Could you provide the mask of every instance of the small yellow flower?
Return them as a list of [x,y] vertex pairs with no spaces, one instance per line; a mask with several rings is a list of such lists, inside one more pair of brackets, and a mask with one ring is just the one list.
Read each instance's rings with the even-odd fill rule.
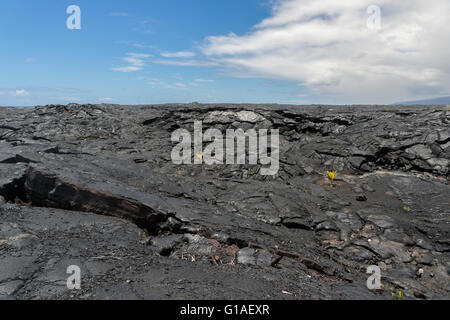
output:
[[399,300],[403,300],[403,292],[400,290],[397,291],[398,298]]
[[199,160],[203,159],[204,155],[204,153],[200,153],[202,154],[196,154],[197,158],[201,159]]
[[328,176],[331,182],[331,185],[333,185],[333,182],[336,176],[337,172],[335,171],[327,171]]
[[411,208],[407,206],[404,206],[403,209],[404,211],[409,212],[411,211]]

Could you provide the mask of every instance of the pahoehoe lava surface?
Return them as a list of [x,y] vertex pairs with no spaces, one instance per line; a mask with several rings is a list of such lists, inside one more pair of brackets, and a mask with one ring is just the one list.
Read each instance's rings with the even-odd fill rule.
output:
[[[450,115],[448,107],[353,106],[349,107],[310,106],[177,104],[149,106],[83,105],[71,104],[42,106],[29,109],[0,108],[0,299],[390,299],[401,291],[406,299],[450,299],[450,187]],[[203,121],[203,129],[278,129],[280,133],[280,170],[276,176],[261,176],[258,165],[175,165],[171,160],[171,133],[179,127],[193,131],[194,119]],[[366,267],[377,264],[382,270],[382,290],[368,291]],[[69,265],[79,265],[82,273],[81,290],[69,291],[66,285]],[[326,170],[337,170],[337,177],[332,187],[328,180]]]

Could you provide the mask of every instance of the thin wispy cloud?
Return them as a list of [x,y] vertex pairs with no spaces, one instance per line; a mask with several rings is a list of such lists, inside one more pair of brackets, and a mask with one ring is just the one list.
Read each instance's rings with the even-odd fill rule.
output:
[[145,65],[148,58],[152,57],[152,55],[148,54],[132,53],[128,53],[126,57],[125,57],[121,59],[129,64],[126,66],[121,66],[112,68],[113,71],[124,72],[133,72],[142,70],[142,69]]
[[181,51],[177,52],[162,52],[161,55],[162,57],[169,58],[185,58],[194,57],[196,54],[194,52],[188,51]]
[[116,67],[111,69],[114,71],[127,73],[129,72],[133,72],[142,70],[142,68],[140,67],[130,66],[126,66],[128,67]]
[[154,45],[149,45],[136,42],[131,44],[133,45],[132,46],[137,48],[148,49],[154,49],[157,47]]
[[180,82],[177,82],[172,85],[177,88],[181,88],[183,89],[187,87],[188,86],[184,83]]
[[147,54],[143,54],[129,53],[127,57],[123,58],[124,61],[134,66],[144,66],[145,64],[145,59],[151,57],[151,55]]
[[214,80],[206,79],[196,79],[193,81],[203,83],[210,83],[214,82]]
[[136,20],[134,23],[134,27],[131,29],[132,31],[144,34],[154,34],[155,32],[155,28],[151,25],[157,23],[158,21],[157,19],[149,18],[141,18],[143,19]]
[[159,89],[180,90],[187,90],[191,87],[189,83],[181,82],[183,81],[171,82],[167,82],[163,80],[156,78],[142,78],[142,80],[147,80],[151,88]]

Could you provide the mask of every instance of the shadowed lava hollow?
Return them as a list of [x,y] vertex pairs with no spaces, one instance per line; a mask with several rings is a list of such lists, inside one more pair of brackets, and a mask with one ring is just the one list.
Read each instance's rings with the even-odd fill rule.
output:
[[[71,104],[42,106],[24,110],[0,107],[0,299],[389,299],[400,290],[406,299],[450,299],[450,190],[448,185],[450,161],[450,116],[448,107],[335,106],[221,105],[179,104],[147,106],[84,105]],[[203,121],[203,129],[278,129],[280,133],[280,169],[277,176],[259,176],[259,165],[174,165],[171,160],[173,130],[184,128],[193,133],[194,120]],[[366,267],[377,264],[382,270],[382,290],[368,291]],[[71,265],[81,266],[82,290],[68,291],[66,268]],[[331,187],[326,170],[337,170],[337,178]]]

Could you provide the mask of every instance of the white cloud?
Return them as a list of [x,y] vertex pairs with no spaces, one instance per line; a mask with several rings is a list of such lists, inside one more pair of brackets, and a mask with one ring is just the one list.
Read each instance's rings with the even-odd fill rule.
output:
[[113,98],[105,97],[106,98],[101,98],[100,101],[110,101],[115,100]]
[[29,96],[29,94],[26,90],[22,89],[19,89],[21,90],[14,90],[16,91],[12,93],[13,96],[20,97],[24,97]]
[[150,86],[151,87],[157,89],[185,90],[189,90],[189,85],[186,83],[180,81],[173,83],[168,83],[164,81],[157,78],[153,78],[141,77],[140,79],[148,82]]
[[129,53],[127,57],[123,58],[123,60],[129,63],[134,66],[142,66],[146,63],[144,63],[145,59],[151,57],[151,55],[149,54],[145,54]]
[[211,83],[215,81],[214,80],[204,79],[196,79],[195,82],[207,83]]
[[[183,83],[184,82],[169,83],[161,82],[159,85],[160,88],[167,89],[187,90],[188,88],[187,84]],[[155,84],[156,83],[152,84],[155,85]]]
[[127,72],[133,72],[142,70],[142,68],[138,67],[129,66],[127,67],[116,67],[111,69],[114,71],[129,73]]
[[450,89],[450,45],[447,40],[450,36],[450,25],[447,18],[450,7],[450,0],[435,0],[432,5],[420,0],[400,1],[378,0],[377,4],[381,7],[381,31],[370,30],[367,26],[369,16],[366,11],[369,5],[373,4],[373,0],[349,0],[345,1],[325,0],[278,0],[274,5],[272,15],[255,26],[245,35],[228,34],[228,35],[208,37],[202,50],[205,55],[229,74],[238,77],[257,77],[273,79],[291,80],[308,89],[314,96],[325,96],[340,103],[353,103],[366,102],[387,103],[399,100],[437,94]]
[[153,55],[148,54],[128,53],[126,57],[125,57],[121,59],[129,64],[130,65],[126,66],[112,68],[113,71],[124,72],[133,72],[142,70],[143,66],[145,66],[146,60],[147,59],[151,57]]
[[182,51],[178,52],[162,52],[161,55],[162,56],[166,58],[183,58],[194,57],[196,54],[194,52],[186,51]]
[[181,82],[176,82],[178,83],[174,83],[173,85],[178,88],[186,88],[187,86],[186,84]]

